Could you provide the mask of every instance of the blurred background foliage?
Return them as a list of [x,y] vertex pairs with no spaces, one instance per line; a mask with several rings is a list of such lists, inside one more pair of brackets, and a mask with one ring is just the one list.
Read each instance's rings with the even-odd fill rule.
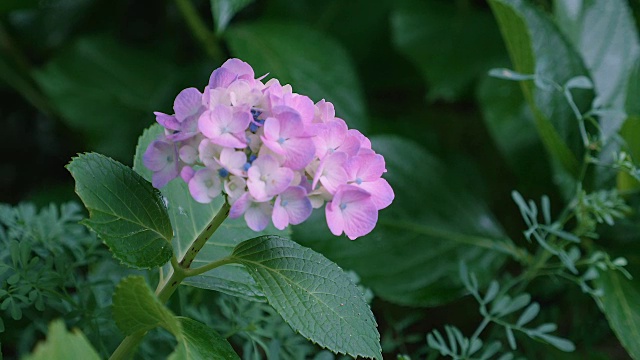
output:
[[[153,110],[171,113],[174,95],[187,86],[204,87],[211,71],[233,56],[251,63],[258,76],[267,73],[317,101],[323,98],[335,103],[337,115],[367,135],[387,158],[389,180],[396,189],[396,203],[382,213],[379,228],[370,236],[353,243],[331,238],[316,220],[294,228],[294,239],[320,252],[347,269],[354,269],[377,296],[372,305],[380,326],[385,357],[401,352],[420,356],[426,353],[424,334],[443,323],[454,323],[464,330],[472,330],[480,318],[471,299],[460,297],[463,291],[457,278],[457,260],[469,260],[486,282],[500,269],[508,271],[514,267],[500,252],[448,242],[420,241],[425,238],[508,245],[512,239],[521,245],[524,225],[510,194],[514,188],[533,200],[549,194],[555,212],[565,201],[518,84],[486,76],[491,68],[512,66],[494,16],[485,0],[351,0],[284,0],[168,0],[151,2],[92,0],[0,0],[0,120],[5,134],[0,146],[0,203],[32,202],[38,207],[75,200],[72,179],[64,167],[77,152],[97,151],[131,166],[138,137],[154,122]],[[540,357],[540,351],[557,358],[625,358],[625,354],[594,302],[573,285],[546,281],[542,287],[533,282],[531,293],[547,310],[544,315],[560,324],[560,331],[577,343],[577,353],[560,355],[550,347],[523,340],[522,351],[529,357]],[[232,343],[254,357],[283,347],[282,357],[296,359],[317,352],[312,345],[295,337],[271,310],[217,296],[213,311],[200,290],[184,290],[171,305],[212,324],[241,312],[259,315],[233,319],[235,328],[217,330],[238,338]],[[628,256],[632,267],[640,265],[638,256],[625,250],[637,237],[637,225],[625,223],[610,231],[609,250]],[[2,337],[4,356],[23,354],[45,330],[48,319],[31,328],[29,338]],[[67,305],[56,305],[61,314],[78,300],[91,298],[93,317],[103,316],[110,303],[108,291],[95,290],[93,294],[77,291]],[[96,281],[109,287],[118,281],[95,276],[115,264],[77,264],[77,275],[85,285]],[[80,320],[80,309],[74,309],[76,318],[67,318],[68,324],[81,327],[96,345],[101,336]],[[142,353],[149,355],[168,335],[160,332],[147,343]],[[23,319],[6,320],[6,334],[27,327]],[[550,17],[555,6],[551,0],[530,1]],[[627,1],[637,24],[640,13],[640,1]],[[100,256],[94,245],[85,249],[67,250]],[[105,353],[114,346],[111,340],[97,348]],[[266,334],[252,332],[262,327],[272,329]],[[119,336],[111,323],[110,336]],[[6,237],[7,248],[16,238]],[[61,283],[62,289],[79,286]],[[195,305],[186,305],[188,296]]]

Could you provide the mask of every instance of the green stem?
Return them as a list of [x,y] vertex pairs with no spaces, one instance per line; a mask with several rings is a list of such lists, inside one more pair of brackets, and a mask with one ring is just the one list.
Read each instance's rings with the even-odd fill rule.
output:
[[113,353],[109,359],[110,360],[124,359],[128,359],[132,353],[137,347],[143,338],[146,334],[146,331],[141,331],[128,336],[124,339],[118,347]]
[[[156,294],[161,303],[166,303],[182,281],[189,276],[194,276],[222,265],[231,262],[229,258],[224,258],[193,270],[189,270],[189,267],[198,253],[212,235],[219,227],[228,216],[230,209],[229,204],[225,201],[219,211],[201,233],[197,237],[179,262],[174,255],[171,259],[172,271],[170,276],[157,287]],[[115,360],[126,359],[135,350],[146,334],[146,331],[141,331],[130,335],[125,338],[111,356],[109,360]]]
[[234,261],[231,257],[226,257],[215,261],[214,261],[206,265],[193,269],[185,270],[186,277],[196,276],[204,273],[226,264],[233,263]]
[[207,26],[197,12],[196,8],[193,5],[190,0],[175,0],[176,3],[183,17],[186,21],[194,36],[200,43],[209,56],[215,60],[221,62],[224,58],[223,52],[219,46],[217,37]]

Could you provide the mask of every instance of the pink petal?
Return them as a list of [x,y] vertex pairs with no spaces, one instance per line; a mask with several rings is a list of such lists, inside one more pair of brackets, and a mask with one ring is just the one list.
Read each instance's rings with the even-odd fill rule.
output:
[[370,140],[359,131],[355,129],[349,129],[348,131],[348,135],[350,135],[354,136],[360,141],[360,145],[361,149],[371,149],[371,144]]
[[352,241],[356,238],[367,234],[373,230],[377,222],[378,216],[378,211],[370,198],[369,200],[360,201],[347,204],[347,207],[342,212],[344,220],[344,232]]
[[318,181],[326,188],[329,193],[334,194],[340,185],[346,184],[348,179],[345,167],[347,162],[347,154],[340,152],[336,152],[325,157],[321,162],[316,172],[312,186],[315,190]]
[[249,126],[253,118],[249,110],[245,110],[241,111],[234,111],[232,121],[228,124],[228,128],[229,132],[236,133],[244,132]]
[[300,114],[296,110],[286,106],[278,106],[273,109],[274,115],[278,120],[280,124],[280,129],[278,137],[288,138],[301,136],[304,132],[304,125],[301,118]]
[[341,235],[344,229],[344,221],[339,207],[333,205],[333,202],[328,202],[325,208],[325,214],[328,226],[331,232],[336,236]]
[[300,118],[304,124],[308,124],[312,123],[315,113],[315,106],[312,100],[308,97],[303,95],[295,94],[287,94],[283,96],[284,104],[294,109],[299,114]]
[[208,203],[220,193],[221,189],[221,183],[217,174],[213,171],[207,168],[204,168],[197,171],[191,179],[188,184],[189,189],[192,196],[197,202],[204,203]]
[[382,178],[376,180],[371,182],[364,182],[359,186],[371,194],[371,198],[378,211],[379,210],[383,209],[391,204],[395,196],[393,190],[387,181]]
[[230,209],[229,216],[231,218],[237,218],[241,216],[248,209],[252,202],[249,193],[245,193],[239,197],[232,205]]
[[378,216],[378,212],[368,192],[356,186],[350,185],[342,185],[336,193],[332,202],[332,210],[339,213],[343,221],[344,231],[347,236],[352,240],[358,237],[369,233],[375,226]]
[[153,171],[159,171],[166,167],[167,165],[176,161],[175,146],[174,144],[159,140],[155,140],[147,148],[143,156],[143,164],[149,169]]
[[177,166],[168,166],[152,174],[152,186],[158,189],[162,188],[166,185],[172,180],[177,177],[179,172]]
[[316,105],[318,112],[319,119],[323,122],[328,122],[333,120],[335,116],[335,109],[332,103],[331,102],[327,102],[323,99],[317,103],[316,104]]
[[202,105],[202,95],[198,89],[192,87],[183,90],[180,92],[174,101],[174,106],[173,106],[176,118],[180,122],[184,121],[187,118],[196,114]]
[[321,159],[326,155],[332,153],[343,143],[347,133],[348,128],[344,121],[333,121],[323,125],[314,140],[316,147],[316,156]]
[[224,147],[221,152],[219,164],[231,173],[235,175],[241,176],[243,172],[243,168],[247,160],[246,154],[242,151],[236,151],[232,148],[228,148]]
[[275,202],[273,211],[272,216],[272,221],[274,225],[277,229],[282,230],[286,228],[289,224],[289,217],[287,212],[280,204],[281,201],[279,196]]
[[237,74],[230,70],[225,68],[219,68],[214,70],[210,77],[209,83],[209,87],[213,89],[220,87],[227,87],[237,78]]
[[313,158],[315,153],[315,147],[311,138],[289,138],[282,145],[282,147],[285,151],[285,166],[289,167],[294,170],[300,170],[307,166]]
[[355,156],[359,154],[361,148],[361,144],[360,140],[357,139],[357,137],[351,135],[347,135],[344,141],[336,150],[337,151],[345,152],[346,153],[350,156]]
[[180,122],[176,119],[176,117],[172,115],[168,115],[160,112],[154,112],[155,117],[156,115],[156,120],[159,124],[167,129],[172,130],[179,130],[181,126]]
[[280,203],[287,213],[289,221],[293,226],[301,223],[307,219],[310,216],[313,209],[310,200],[308,199],[306,191],[303,187],[297,186],[293,187],[290,187],[281,194],[279,198],[281,199]]
[[382,174],[386,171],[384,157],[378,154],[367,154],[363,155],[360,155],[350,158],[346,166],[350,181],[363,182],[374,181],[382,176]]
[[181,178],[187,183],[192,179],[195,173],[195,171],[192,167],[188,166],[184,166],[186,167],[183,167],[180,173]]
[[254,203],[246,210],[244,218],[249,228],[255,231],[262,231],[268,226],[271,214],[271,206],[267,203]]
[[236,74],[239,78],[248,79],[254,79],[255,76],[252,67],[247,63],[241,60],[236,58],[226,60],[221,67],[222,68],[230,71]]

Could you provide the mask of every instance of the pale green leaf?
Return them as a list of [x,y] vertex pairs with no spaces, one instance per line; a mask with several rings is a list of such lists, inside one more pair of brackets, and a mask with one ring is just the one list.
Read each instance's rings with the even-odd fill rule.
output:
[[142,276],[129,276],[122,280],[116,288],[113,299],[113,313],[115,321],[119,329],[126,335],[130,335],[139,331],[147,331],[159,327],[163,327],[178,337],[181,332],[180,325],[178,321],[174,316],[158,299],[148,286]]
[[373,315],[362,293],[343,270],[323,256],[288,239],[276,236],[262,236],[241,243],[234,250],[232,256],[233,260],[244,265],[262,288],[269,302],[292,328],[311,341],[338,353],[371,358],[381,359],[380,338]]
[[[489,3],[496,17],[516,72],[524,74],[535,74],[539,84],[551,81],[560,84],[565,84],[569,79],[588,74],[581,59],[555,27],[551,20],[540,10],[525,0],[490,0]],[[541,140],[552,157],[560,163],[565,171],[574,177],[578,175],[578,162],[583,150],[579,134],[578,124],[562,92],[551,89],[538,89],[532,81],[526,81],[521,83],[525,98],[533,112],[535,125]],[[583,94],[574,94],[574,99],[580,107],[585,107],[589,102],[588,92]]]
[[575,345],[571,341],[551,335],[545,334],[537,334],[536,337],[543,340],[553,346],[564,352],[573,352],[575,349]]
[[150,268],[163,265],[170,259],[172,252],[170,243],[173,233],[166,209],[158,192],[144,179],[130,168],[114,160],[99,154],[91,153],[79,155],[66,166],[76,181],[76,191],[90,213],[90,218],[82,222],[95,231],[108,246],[116,258],[128,265],[140,268]]
[[464,295],[466,291],[459,277],[459,261],[465,262],[470,272],[476,274],[480,284],[488,284],[506,258],[513,250],[513,245],[489,210],[483,200],[472,194],[464,183],[464,176],[451,171],[445,164],[416,144],[406,139],[385,136],[372,138],[373,148],[385,157],[387,172],[384,176],[393,188],[396,196],[392,205],[380,211],[378,223],[371,234],[350,242],[345,237],[337,238],[328,231],[326,222],[322,213],[315,213],[310,220],[294,228],[294,240],[323,254],[344,268],[354,270],[361,278],[362,284],[372,289],[377,296],[399,304],[417,306],[433,306],[442,304]]
[[192,319],[183,317],[178,317],[182,331],[181,339],[175,351],[169,356],[169,360],[238,360],[240,359],[226,339],[212,329],[201,323]]
[[633,15],[627,1],[621,0],[578,0],[572,1],[554,0],[554,14],[558,25],[581,54],[594,79],[597,98],[596,103],[612,108],[620,109],[624,107],[626,95],[625,91],[633,65],[640,53],[640,45]]
[[640,321],[640,287],[637,280],[632,281],[628,280],[619,272],[610,270],[602,273],[596,281],[597,286],[603,289],[603,294],[600,299],[602,309],[608,320],[611,327],[624,347],[632,358],[636,359],[640,359]]
[[222,33],[227,27],[234,15],[253,2],[253,0],[210,0],[211,11],[213,16],[215,27],[216,33]]
[[522,313],[517,321],[516,325],[521,327],[521,326],[525,325],[535,318],[538,314],[540,310],[540,306],[538,303],[534,302],[534,303],[530,304]]
[[290,24],[256,22],[229,27],[225,35],[232,54],[251,64],[258,76],[269,73],[268,78],[275,77],[283,84],[290,83],[294,92],[309,96],[315,102],[324,99],[334,104],[337,116],[345,120],[350,127],[366,132],[367,117],[363,94],[358,82],[355,69],[347,52],[335,41],[324,34],[307,27]]
[[46,341],[38,343],[33,353],[24,358],[24,360],[51,360],[55,359],[76,360],[98,360],[101,358],[87,339],[80,331],[74,330],[70,332],[66,330],[65,323],[61,320],[57,320],[50,323]]

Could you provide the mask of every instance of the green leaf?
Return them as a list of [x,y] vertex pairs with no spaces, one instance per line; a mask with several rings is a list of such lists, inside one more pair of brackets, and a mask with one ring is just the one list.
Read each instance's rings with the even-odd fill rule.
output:
[[91,36],[81,38],[62,50],[41,68],[34,72],[34,78],[45,94],[49,98],[66,125],[82,134],[92,150],[109,155],[121,161],[129,161],[134,149],[135,140],[142,130],[153,121],[153,111],[164,108],[173,103],[173,88],[181,73],[175,69],[165,56],[161,56],[138,49],[127,48],[114,39],[106,36]]
[[169,356],[168,360],[179,360],[183,359],[202,360],[231,360],[240,359],[226,339],[212,329],[201,323],[192,319],[183,317],[178,317],[182,331],[181,341],[174,352]]
[[551,335],[545,334],[538,334],[534,336],[539,338],[562,351],[567,352],[573,352],[575,349],[575,345],[571,341]]
[[611,327],[622,344],[632,358],[636,359],[640,359],[640,321],[640,287],[637,280],[631,281],[623,277],[618,271],[610,271],[603,272],[596,281],[597,286],[603,289],[603,295],[600,297],[601,307],[608,320]]
[[517,321],[516,325],[520,327],[527,324],[528,323],[534,319],[538,314],[540,310],[540,307],[538,303],[534,302],[535,303],[530,304],[520,316],[518,320]]
[[211,11],[214,19],[216,33],[220,34],[226,29],[230,21],[234,15],[253,2],[253,0],[210,0]]
[[173,360],[184,359],[195,360],[216,359],[240,359],[226,340],[212,329],[203,324],[191,319],[182,317],[175,317],[158,299],[147,285],[143,277],[139,276],[129,276],[120,282],[115,291],[113,302],[114,318],[118,327],[127,335],[142,331],[147,331],[160,326],[166,329],[175,336],[178,341],[178,346],[169,358]]
[[630,115],[640,117],[640,103],[638,100],[640,97],[640,58],[635,63],[632,69],[631,73],[629,77],[629,82],[627,88],[627,97],[625,107],[626,112]]
[[232,54],[248,62],[254,67],[256,74],[266,74],[279,79],[282,84],[291,83],[294,92],[306,95],[316,102],[324,98],[334,104],[337,116],[344,119],[351,128],[355,128],[366,133],[367,117],[363,94],[356,76],[356,71],[346,51],[335,41],[323,34],[306,27],[290,24],[260,22],[230,27],[225,35]]
[[[489,3],[496,17],[516,72],[524,74],[534,74],[541,80],[563,84],[575,76],[588,75],[580,58],[555,27],[551,20],[540,10],[524,0],[490,0]],[[532,81],[521,82],[521,88],[534,116],[534,122],[541,140],[552,157],[559,162],[564,170],[574,177],[578,176],[578,161],[583,151],[577,122],[562,92],[551,89],[538,89]],[[589,103],[588,94],[574,94],[574,99],[581,109]]]
[[[629,82],[627,88],[627,98],[625,107],[628,117],[620,129],[620,136],[624,139],[625,143],[624,150],[628,152],[636,165],[640,163],[640,102],[637,100],[640,99],[640,59],[638,59],[635,64],[630,75]],[[620,171],[617,179],[618,185],[618,189],[622,191],[636,189],[640,187],[640,182],[627,173]]]
[[640,46],[634,20],[627,1],[622,0],[556,1],[554,3],[554,13],[559,27],[564,32],[580,53],[595,82],[597,98],[595,102],[609,108],[622,109],[625,102],[627,85],[632,68],[640,52]]
[[78,331],[67,332],[64,322],[61,320],[56,320],[50,324],[47,336],[47,340],[38,344],[32,354],[25,357],[25,360],[49,360],[54,359],[77,360],[99,360],[100,357],[83,334]]
[[343,270],[323,256],[288,239],[276,236],[262,236],[244,242],[235,247],[231,259],[245,266],[262,288],[269,302],[292,328],[311,341],[338,353],[371,358],[381,359],[380,338],[373,315],[362,293]]
[[428,85],[428,99],[433,100],[442,99],[448,101],[453,101],[465,95],[473,81],[488,70],[500,59],[505,56],[498,29],[489,12],[475,10],[471,7],[461,7],[452,2],[429,2],[413,0],[398,2],[391,16],[392,42],[419,69]]
[[481,284],[488,284],[514,247],[483,201],[470,193],[464,182],[464,176],[449,170],[446,165],[415,143],[398,137],[381,136],[372,138],[373,148],[385,157],[387,170],[385,177],[393,188],[396,196],[393,204],[388,208],[380,211],[378,223],[371,234],[353,241],[346,241],[346,237],[336,238],[328,231],[324,216],[317,212],[306,222],[294,228],[294,240],[323,254],[344,268],[355,271],[361,278],[362,284],[372,289],[377,296],[398,304],[417,306],[437,306],[463,295],[466,291],[459,277],[458,262],[465,262],[470,272],[475,273]]
[[[548,160],[545,156],[541,156],[544,152],[544,147],[536,131],[534,116],[523,96],[517,83],[513,81],[506,81],[492,77],[486,77],[479,85],[477,91],[477,100],[480,106],[485,124],[498,149],[519,180],[519,190],[525,193],[541,193],[552,187],[550,167]],[[526,181],[535,177],[537,182]]]
[[158,192],[144,179],[130,168],[98,153],[80,154],[66,166],[76,181],[76,191],[90,213],[90,219],[83,220],[83,223],[96,232],[110,248],[116,258],[128,265],[140,268],[150,268],[163,265],[171,258],[172,250],[170,243],[173,233],[166,209]]
[[113,313],[115,321],[119,329],[126,335],[130,335],[139,331],[147,331],[162,326],[172,333],[179,335],[181,331],[179,323],[172,313],[162,304],[150,289],[142,276],[129,276],[122,280],[116,288],[113,298]]
[[[160,191],[166,204],[171,224],[175,234],[173,244],[175,255],[179,260],[185,254],[194,239],[206,226],[221,207],[223,199],[220,197],[209,204],[200,204],[191,197],[186,183],[179,178],[170,182],[164,187]],[[236,264],[230,264],[198,276],[185,278],[182,284],[218,291],[256,301],[266,301],[260,288],[244,267]],[[226,219],[210,240],[203,247],[193,262],[192,267],[200,266],[230,255],[235,246],[246,239],[260,235],[277,234],[288,237],[288,231],[279,231],[272,227],[258,233],[254,232],[247,227],[242,217],[237,219]],[[134,161],[134,170],[143,176],[146,180],[151,180],[151,171],[145,168],[142,162],[142,157],[148,145],[164,131],[160,125],[156,124],[144,131],[139,140]]]

